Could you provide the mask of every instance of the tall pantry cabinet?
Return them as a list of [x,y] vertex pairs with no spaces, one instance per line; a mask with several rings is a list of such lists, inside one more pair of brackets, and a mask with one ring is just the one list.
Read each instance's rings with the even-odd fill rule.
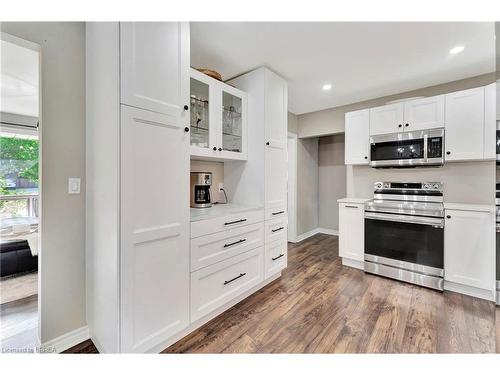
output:
[[86,75],[87,109],[86,140],[87,232],[86,236],[87,282],[87,319],[92,339],[100,352],[148,352],[169,345],[169,339],[189,326],[189,131],[189,25],[184,23],[151,22],[139,23],[86,23]]
[[225,163],[225,185],[230,196],[230,200],[235,203],[262,206],[265,210],[265,259],[264,268],[266,277],[270,277],[285,268],[287,264],[287,112],[288,95],[287,82],[275,73],[266,68],[262,67],[233,79],[227,82],[248,94],[248,153],[246,163]]

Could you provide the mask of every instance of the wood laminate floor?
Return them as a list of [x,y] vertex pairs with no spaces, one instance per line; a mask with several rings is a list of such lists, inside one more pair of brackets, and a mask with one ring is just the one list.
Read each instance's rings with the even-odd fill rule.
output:
[[[164,351],[164,353],[482,353],[495,352],[495,304],[486,301],[450,292],[443,293],[364,273],[360,270],[342,266],[338,253],[338,237],[319,234],[297,244],[289,244],[288,267],[280,278],[225,312]],[[73,352],[97,352],[89,340],[68,351]]]

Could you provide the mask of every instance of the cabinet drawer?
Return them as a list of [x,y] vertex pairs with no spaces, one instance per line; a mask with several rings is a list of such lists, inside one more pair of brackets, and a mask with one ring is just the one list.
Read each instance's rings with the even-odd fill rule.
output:
[[227,230],[253,224],[264,220],[264,210],[257,210],[255,211],[250,211],[234,214],[214,218],[205,220],[196,221],[191,223],[191,238],[194,238]]
[[279,272],[287,267],[287,244],[286,237],[282,239],[270,243],[266,243],[265,250],[265,277],[267,278]]
[[191,240],[191,272],[239,254],[244,252],[264,245],[264,224],[262,222],[254,224],[232,229],[209,235],[198,237]]
[[266,220],[270,220],[285,217],[285,219],[287,214],[286,209],[286,207],[284,206],[282,207],[268,208],[266,209],[265,218]]
[[260,283],[264,279],[263,260],[264,248],[260,247],[207,267],[201,269],[191,274],[191,322],[195,321],[207,314],[229,302],[236,297]]
[[265,239],[266,243],[283,238],[284,237],[286,241],[287,225],[287,217],[281,217],[271,220],[265,220]]

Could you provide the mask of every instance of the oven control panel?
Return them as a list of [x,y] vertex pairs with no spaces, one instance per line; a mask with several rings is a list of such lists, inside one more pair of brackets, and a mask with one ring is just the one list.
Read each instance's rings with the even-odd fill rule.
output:
[[442,191],[443,184],[439,182],[374,182],[374,189],[377,190],[391,189],[410,190],[408,189],[415,190],[438,191]]

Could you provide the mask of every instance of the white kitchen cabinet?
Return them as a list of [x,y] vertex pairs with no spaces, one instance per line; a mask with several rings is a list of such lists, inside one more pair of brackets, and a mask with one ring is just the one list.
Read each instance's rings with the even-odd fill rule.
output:
[[350,165],[360,165],[369,163],[370,149],[369,139],[370,133],[370,110],[367,109],[346,113],[345,118],[345,164]]
[[364,262],[364,205],[365,204],[352,202],[344,203],[339,203],[339,256],[346,259],[358,262]]
[[288,99],[287,94],[287,82],[271,71],[265,70],[266,79],[265,92],[266,97],[265,106],[265,135],[266,139],[265,160],[265,199],[266,219],[271,219],[285,214],[287,205],[287,103]]
[[188,83],[184,78],[189,76],[189,25],[185,23],[171,22],[122,22],[120,26],[120,71],[121,103],[135,107],[141,108],[177,117],[189,103],[187,97],[180,98],[186,91]]
[[499,120],[500,120],[500,80],[497,80],[496,85],[496,119]]
[[[189,168],[189,134],[185,132],[183,124],[170,116],[122,105],[121,114],[121,312],[122,352],[143,352],[167,339],[189,325],[189,210],[187,206],[189,188],[187,172]],[[175,157],[176,163],[170,163]]]
[[191,157],[195,159],[222,160],[246,160],[247,156],[247,96],[244,92],[210,77],[196,70],[191,68],[190,91],[190,119],[191,141]]
[[444,96],[440,95],[438,96],[428,97],[390,104],[370,109],[370,135],[376,135],[394,133],[406,131],[414,131],[444,127],[444,113],[445,109]]
[[445,136],[445,161],[483,160],[484,152],[484,128],[485,112],[484,108],[485,104],[484,87],[477,88],[451,93],[446,95]]
[[484,134],[483,141],[484,147],[483,158],[486,160],[496,160],[496,112],[497,90],[497,83],[493,83],[484,87],[485,93],[485,106],[484,104],[485,111]]
[[445,110],[444,95],[437,95],[439,96],[428,97],[404,102],[404,131],[413,131],[437,128],[444,128]]
[[394,133],[403,131],[404,111],[404,107],[403,103],[396,103],[373,108],[371,108],[369,116],[370,120],[370,135],[376,135]]
[[495,286],[495,215],[494,206],[487,209],[479,209],[465,205],[455,205],[454,209],[445,209],[444,255],[445,289],[453,290],[468,294],[479,296],[485,295],[494,298]]
[[266,243],[265,248],[265,263],[264,267],[265,271],[265,277],[267,278],[277,274],[287,267],[287,249],[286,232],[283,232],[280,234],[281,238],[275,241]]
[[189,133],[184,130],[189,124],[189,112],[183,109],[189,102],[189,25],[185,23],[107,23],[87,23],[86,28],[86,142],[87,146],[86,161],[87,190],[86,209],[86,241],[87,321],[92,339],[99,351],[104,353],[157,351],[167,347],[178,333],[189,326]]

